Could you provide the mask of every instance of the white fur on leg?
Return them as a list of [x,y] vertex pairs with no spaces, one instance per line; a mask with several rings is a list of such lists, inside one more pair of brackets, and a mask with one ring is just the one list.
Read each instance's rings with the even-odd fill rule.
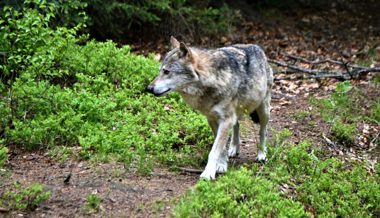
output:
[[228,151],[228,157],[237,157],[239,153],[238,148],[236,145],[231,144]]
[[260,151],[258,151],[258,156],[257,154],[256,160],[262,162],[260,161],[265,161],[266,159],[266,152]]
[[222,155],[224,156],[219,157],[219,159],[217,159],[217,162],[216,169],[218,173],[222,173],[227,172],[228,164],[228,160],[227,155]]
[[211,180],[215,179],[216,169],[217,164],[215,160],[210,160],[209,158],[209,160],[205,168],[205,169],[200,176],[200,178],[207,179],[207,180]]
[[213,180],[215,179],[216,172],[221,173],[223,173],[227,171],[228,165],[228,159],[226,155],[223,155],[216,159],[214,158],[209,158],[208,162],[205,168],[205,169],[200,176],[202,178],[210,180],[210,179]]

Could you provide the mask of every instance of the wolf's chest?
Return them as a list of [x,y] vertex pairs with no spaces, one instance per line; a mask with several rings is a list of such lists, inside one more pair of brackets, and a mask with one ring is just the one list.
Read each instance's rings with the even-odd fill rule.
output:
[[201,96],[189,94],[187,93],[181,93],[181,95],[186,103],[192,107],[193,108],[201,111],[204,106],[205,106],[203,101],[202,100]]
[[194,109],[199,111],[202,113],[204,113],[210,110],[210,108],[212,105],[212,99],[208,99],[201,90],[192,88],[194,89],[186,88],[188,89],[184,90],[181,92],[180,93],[186,103]]

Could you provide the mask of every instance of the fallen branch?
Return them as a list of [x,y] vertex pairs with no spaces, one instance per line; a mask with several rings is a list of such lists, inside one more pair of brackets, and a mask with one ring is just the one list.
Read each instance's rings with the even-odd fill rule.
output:
[[[310,76],[292,77],[275,78],[275,80],[286,80],[307,79],[313,79],[330,78],[334,78],[342,80],[347,80],[355,78],[357,78],[362,74],[372,72],[380,72],[380,67],[370,68],[366,68],[361,66],[357,66],[355,70],[349,71],[347,73],[336,71],[325,71],[310,69],[308,69],[285,63],[275,60],[269,59],[268,62],[271,63],[275,64],[279,66],[288,68],[295,71],[292,72],[294,73],[307,74],[311,74]],[[285,71],[289,73],[293,71]]]
[[380,72],[380,67],[377,67],[373,68],[365,68],[358,70],[355,71],[355,73],[359,75],[363,73],[376,72]]
[[307,76],[303,75],[297,76],[279,77],[275,77],[274,79],[275,81],[286,80],[300,80],[315,79],[319,79],[334,78],[340,80],[347,80],[351,79],[350,75],[346,74],[342,74],[339,72],[335,73],[337,74],[331,73],[329,73],[317,75],[311,75]]
[[0,207],[0,212],[2,213],[9,212],[9,209]]
[[331,140],[328,138],[323,134],[322,135],[322,136],[328,145],[333,148],[336,148],[336,144]]
[[[203,171],[204,170],[198,169],[186,168],[182,167],[178,167],[178,169],[182,171],[182,172],[191,173],[201,174]],[[224,172],[217,172],[217,174],[224,174]]]
[[287,64],[276,60],[268,59],[268,62],[271,63],[275,64],[279,66],[285,67],[296,71],[296,72],[312,74],[314,75],[320,73],[321,73],[321,71],[308,69],[299,67],[294,65]]
[[184,172],[193,173],[198,173],[199,174],[203,172],[202,170],[198,169],[186,168],[182,167],[178,167],[178,169]]
[[358,65],[347,63],[340,61],[329,59],[319,60],[311,61],[304,58],[300,57],[285,53],[280,53],[283,55],[289,58],[296,60],[312,65],[319,65],[325,63],[329,63],[344,66],[354,68],[362,69],[366,69],[366,67]]

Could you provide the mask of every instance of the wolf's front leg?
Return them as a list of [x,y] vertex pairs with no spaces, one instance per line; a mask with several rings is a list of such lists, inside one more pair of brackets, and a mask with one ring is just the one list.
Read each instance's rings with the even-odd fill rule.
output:
[[226,144],[228,140],[228,135],[229,131],[232,127],[232,119],[228,118],[228,119],[221,121],[218,127],[217,135],[211,150],[208,157],[208,162],[203,172],[200,176],[201,178],[210,179],[215,179],[216,172],[226,172],[227,170],[227,164],[228,158],[226,148]]

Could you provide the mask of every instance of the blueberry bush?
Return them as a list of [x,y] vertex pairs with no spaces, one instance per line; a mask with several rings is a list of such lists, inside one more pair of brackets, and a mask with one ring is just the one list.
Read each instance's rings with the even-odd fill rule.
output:
[[[206,120],[184,105],[178,95],[174,94],[166,98],[156,98],[144,92],[145,88],[158,72],[158,62],[150,57],[144,57],[132,54],[128,46],[118,47],[112,41],[102,42],[90,41],[86,35],[78,35],[77,29],[82,28],[80,24],[73,28],[62,27],[50,28],[49,23],[54,16],[55,8],[54,4],[43,1],[36,7],[25,7],[21,12],[10,7],[4,7],[1,20],[0,44],[2,52],[0,94],[0,128],[5,145],[24,147],[28,149],[51,148],[58,146],[80,146],[81,158],[95,158],[106,161],[111,156],[140,171],[149,173],[155,160],[169,164],[177,163],[179,157],[186,164],[190,163],[197,164],[197,161],[185,161],[196,152],[211,143],[211,135]],[[199,155],[199,162],[203,161],[204,155]]]

